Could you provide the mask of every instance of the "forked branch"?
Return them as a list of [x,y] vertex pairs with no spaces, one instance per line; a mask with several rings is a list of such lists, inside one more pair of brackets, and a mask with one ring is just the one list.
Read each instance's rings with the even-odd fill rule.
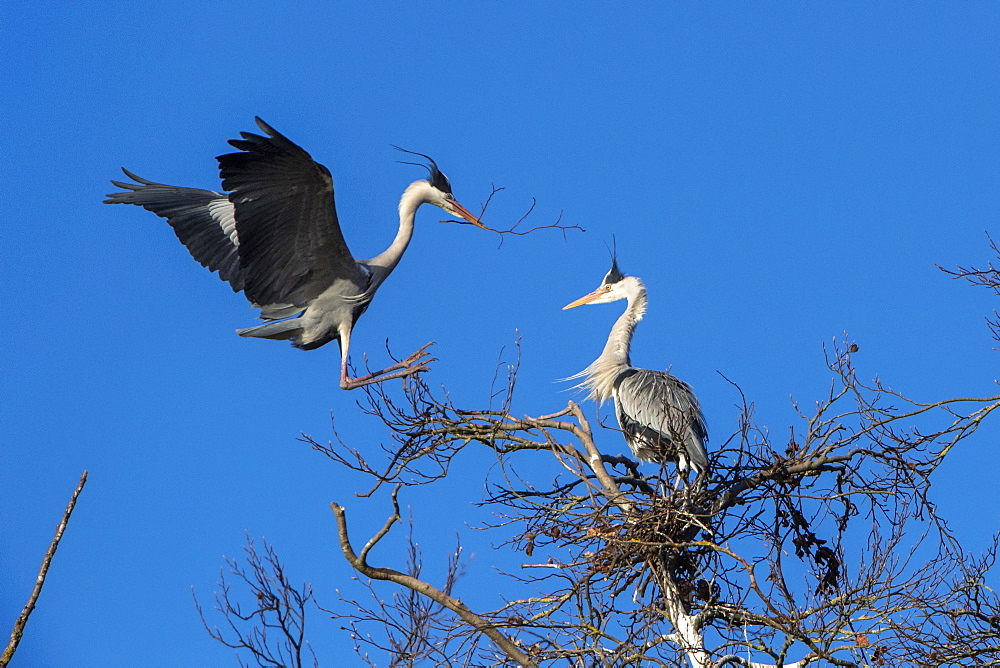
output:
[[467,624],[493,641],[510,659],[527,668],[537,668],[537,664],[525,653],[493,623],[474,613],[463,603],[423,580],[390,568],[370,566],[367,560],[368,554],[389,532],[394,524],[401,521],[397,497],[399,486],[392,493],[393,513],[386,521],[382,528],[365,544],[360,553],[356,553],[351,544],[348,531],[345,508],[334,502],[331,506],[336,518],[340,544],[345,557],[352,567],[366,577],[377,580],[386,580],[410,589],[430,599],[453,612]]
[[[210,626],[196,597],[195,605],[203,625],[210,637],[230,648],[247,652],[258,666],[266,666],[303,668],[307,651],[312,657],[312,665],[319,666],[318,661],[305,637],[306,609],[313,597],[311,586],[304,582],[299,588],[292,584],[273,546],[265,540],[261,552],[248,535],[244,551],[244,564],[235,559],[225,559],[230,574],[245,585],[250,594],[249,600],[234,593],[225,573],[220,572],[219,589],[214,595],[215,608],[225,622],[225,627]],[[241,665],[246,665],[238,655]]]
[[[497,233],[500,238],[500,245],[502,246],[505,235],[524,236],[543,229],[557,229],[561,231],[565,241],[567,232],[574,229],[585,233],[585,229],[578,225],[565,225],[561,223],[563,215],[561,211],[555,223],[537,226],[527,229],[518,229],[521,225],[532,213],[538,201],[533,198],[532,203],[527,212],[520,217],[512,226],[506,229],[493,228],[483,223],[486,230]],[[491,201],[496,194],[505,188],[492,186],[492,191],[482,206],[479,218],[481,222]],[[442,222],[471,225],[467,220],[449,219]]]

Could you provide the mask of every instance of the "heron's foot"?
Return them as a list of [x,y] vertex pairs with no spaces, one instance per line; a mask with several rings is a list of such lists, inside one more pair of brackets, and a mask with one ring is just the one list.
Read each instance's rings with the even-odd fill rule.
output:
[[437,358],[423,359],[431,354],[426,350],[436,342],[431,341],[427,343],[404,360],[393,367],[388,368],[391,369],[396,368],[408,368],[414,366],[414,372],[429,370],[426,365],[437,360]]
[[342,377],[341,382],[341,389],[351,390],[367,385],[379,383],[389,380],[407,377],[430,370],[429,364],[438,360],[429,356],[427,349],[435,342],[429,342],[405,359],[383,369],[358,378]]

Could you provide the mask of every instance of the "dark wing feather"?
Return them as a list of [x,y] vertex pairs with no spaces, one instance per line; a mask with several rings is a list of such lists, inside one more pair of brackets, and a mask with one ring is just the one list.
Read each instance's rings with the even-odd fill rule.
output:
[[329,170],[314,161],[308,153],[257,118],[257,123],[268,137],[241,132],[243,139],[229,141],[239,152],[218,156],[223,186],[234,206],[240,243],[239,252],[245,276],[245,291],[249,299],[257,305],[292,304],[304,306],[340,278],[346,278],[360,284],[363,278],[343,238],[335,210],[333,183]]
[[240,262],[233,208],[226,195],[208,190],[178,187],[152,182],[123,169],[124,173],[136,183],[110,181],[113,185],[129,192],[109,193],[104,203],[113,204],[121,203],[138,205],[166,219],[179,239],[199,263],[213,271],[217,271],[221,279],[230,283],[235,292],[244,288],[244,277]]
[[707,470],[708,458],[704,443],[707,439],[707,426],[696,397],[688,384],[665,372],[633,368],[624,372],[616,382],[615,401],[620,424],[637,456],[643,456],[636,450],[652,448],[647,458],[657,461],[676,461],[675,448],[682,442],[688,460],[699,470]]

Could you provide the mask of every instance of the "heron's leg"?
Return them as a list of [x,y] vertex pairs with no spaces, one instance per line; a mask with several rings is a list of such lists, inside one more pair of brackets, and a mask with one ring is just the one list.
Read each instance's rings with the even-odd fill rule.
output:
[[673,489],[675,493],[680,489],[682,481],[686,478],[684,476],[679,470],[677,476]]
[[[347,374],[347,361],[346,352],[343,354],[340,385],[342,389],[352,389],[389,380],[406,377],[429,370],[429,364],[437,359],[426,357],[430,354],[425,350],[435,342],[430,342],[423,346],[407,358],[395,364],[378,371],[356,378],[350,378]],[[342,350],[346,347],[342,345]]]

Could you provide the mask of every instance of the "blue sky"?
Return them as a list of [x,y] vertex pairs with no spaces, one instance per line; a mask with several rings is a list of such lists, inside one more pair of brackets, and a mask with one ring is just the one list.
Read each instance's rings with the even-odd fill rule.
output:
[[[808,408],[828,390],[821,346],[846,333],[859,345],[858,372],[921,400],[996,394],[996,353],[983,319],[997,305],[991,294],[948,279],[934,265],[987,264],[986,230],[996,230],[1000,183],[1000,6],[986,2],[893,4],[739,3],[618,4],[614,3],[115,3],[7,3],[0,9],[3,195],[0,199],[0,272],[7,314],[0,357],[0,627],[5,635],[24,603],[53,531],[83,468],[91,474],[14,666],[215,665],[233,656],[202,631],[189,592],[209,601],[224,555],[238,555],[246,533],[273,541],[294,579],[313,582],[319,602],[334,606],[336,587],[350,593],[351,573],[338,551],[330,501],[343,503],[359,539],[383,524],[389,501],[354,499],[362,485],[296,441],[301,431],[327,441],[332,410],[344,440],[372,452],[386,436],[337,385],[337,346],[304,353],[282,343],[241,339],[232,332],[257,322],[246,301],[192,261],[163,221],[137,208],[101,205],[121,166],[166,183],[217,189],[216,157],[258,114],[332,170],[345,237],[356,255],[370,258],[392,241],[398,196],[421,171],[399,163],[390,143],[430,154],[451,178],[458,199],[476,211],[493,184],[504,187],[486,218],[496,227],[513,222],[537,199],[531,222],[580,224],[587,233],[542,231],[507,241],[420,211],[413,244],[356,329],[351,352],[384,364],[386,337],[397,354],[437,341],[431,384],[446,386],[463,404],[485,403],[496,360],[508,360],[518,333],[522,340],[522,369],[514,411],[537,414],[558,410],[571,395],[559,381],[596,358],[620,305],[561,311],[563,305],[594,288],[609,266],[606,245],[615,235],[622,270],[643,277],[650,292],[650,312],[637,331],[632,360],[641,367],[666,368],[695,386],[717,443],[737,429],[738,395],[717,371],[739,384],[772,434],[783,435],[796,420],[790,397]],[[463,598],[476,609],[499,606],[497,568],[518,564],[475,530],[489,456],[469,454],[447,484],[406,494],[432,575],[458,533],[474,557]],[[994,496],[998,427],[987,423],[937,474],[933,494],[968,548],[977,549],[1000,527],[1000,504]],[[331,662],[351,648],[347,637],[316,613],[309,635],[321,659]],[[391,543],[371,558],[378,565],[402,565]],[[611,453],[626,448],[610,430],[601,443]]]

